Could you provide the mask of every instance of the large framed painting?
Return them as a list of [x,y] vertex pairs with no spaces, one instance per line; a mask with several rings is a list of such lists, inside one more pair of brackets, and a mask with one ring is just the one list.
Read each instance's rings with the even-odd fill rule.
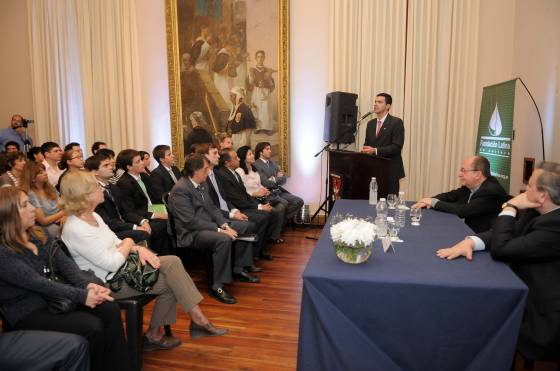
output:
[[274,158],[286,173],[289,169],[289,0],[166,0],[166,11],[172,146],[181,166],[192,143],[216,140],[227,132],[233,136],[234,149],[247,144],[254,149],[258,142],[270,142]]

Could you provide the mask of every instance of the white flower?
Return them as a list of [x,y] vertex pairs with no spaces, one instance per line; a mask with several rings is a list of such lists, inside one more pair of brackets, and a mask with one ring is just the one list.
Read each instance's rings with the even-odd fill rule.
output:
[[374,224],[363,219],[352,217],[345,219],[338,223],[331,226],[330,231],[332,240],[335,242],[341,242],[349,246],[353,246],[358,244],[367,246],[375,241],[376,232],[376,228]]

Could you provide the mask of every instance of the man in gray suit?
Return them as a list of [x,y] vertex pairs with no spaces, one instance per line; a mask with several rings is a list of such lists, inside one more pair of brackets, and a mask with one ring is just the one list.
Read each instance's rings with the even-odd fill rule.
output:
[[259,142],[255,149],[255,155],[256,159],[254,166],[259,173],[261,182],[262,185],[267,188],[273,193],[279,196],[279,200],[283,203],[286,209],[285,218],[288,220],[292,219],[302,207],[304,202],[301,198],[292,194],[281,186],[286,183],[286,177],[280,169],[277,163],[271,160],[272,152],[270,143],[266,142]]
[[[186,247],[212,250],[213,274],[209,289],[209,294],[219,301],[229,304],[236,304],[236,299],[224,290],[223,285],[231,282],[233,278],[239,281],[253,283],[261,282],[259,278],[249,275],[243,268],[253,266],[251,243],[240,241],[234,242],[240,234],[245,234],[254,230],[254,225],[249,222],[232,221],[224,217],[221,211],[213,203],[207,190],[204,185],[209,173],[209,163],[206,157],[200,154],[192,154],[187,157],[182,176],[170,192],[168,205],[171,213],[174,217],[177,236],[178,247]],[[233,257],[233,274],[231,269]]]

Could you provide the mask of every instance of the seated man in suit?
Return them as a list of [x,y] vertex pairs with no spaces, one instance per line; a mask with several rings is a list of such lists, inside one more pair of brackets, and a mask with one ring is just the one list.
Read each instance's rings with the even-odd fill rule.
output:
[[286,209],[285,216],[286,220],[291,220],[298,212],[304,204],[303,200],[299,197],[292,194],[281,186],[286,183],[286,178],[276,162],[272,161],[272,152],[270,143],[266,142],[259,142],[255,149],[255,155],[256,159],[254,166],[259,173],[262,185],[277,195],[279,200],[283,203]]
[[490,173],[490,166],[489,162],[485,157],[479,156],[474,156],[464,160],[458,174],[462,186],[457,189],[431,197],[424,198],[420,200],[411,207],[416,208],[432,208],[436,210],[454,214],[464,219],[466,224],[477,233],[490,229],[492,222],[498,214],[502,205],[509,197],[499,182]]
[[243,241],[235,241],[239,234],[246,234],[253,223],[233,221],[226,218],[212,202],[205,185],[210,167],[209,163],[205,156],[200,154],[189,154],[186,160],[182,176],[170,192],[169,199],[170,211],[175,219],[178,247],[206,249],[211,249],[213,266],[212,272],[213,276],[209,289],[209,294],[219,301],[228,304],[235,304],[237,300],[224,289],[224,284],[232,282],[232,278],[243,282],[256,283],[260,282],[259,278],[250,275],[243,269],[253,265],[251,244]]
[[518,350],[528,359],[536,360],[557,359],[560,346],[560,164],[551,162],[542,162],[532,175],[526,191],[505,203],[491,230],[469,237],[450,248],[438,250],[437,254],[440,258],[451,259],[464,256],[471,261],[474,251],[489,249],[493,259],[509,263],[510,267],[529,288],[529,295],[518,338]]
[[98,183],[104,190],[104,202],[98,205],[95,210],[109,227],[120,239],[131,238],[137,243],[141,241],[149,241],[150,237],[150,228],[149,223],[146,219],[142,225],[126,222],[118,208],[116,200],[120,198],[119,191],[117,187],[107,181],[115,174],[111,158],[105,154],[97,153],[99,154],[89,157],[85,162],[85,168],[94,174]]
[[[215,172],[227,199],[237,208],[241,210],[248,215],[257,214],[264,212],[271,214],[269,218],[268,229],[266,234],[272,243],[282,243],[281,235],[284,222],[283,218],[279,217],[282,211],[276,211],[269,203],[261,204],[248,194],[245,186],[239,174],[235,171],[240,165],[240,160],[235,150],[231,149],[226,149],[221,152],[219,159],[219,168]],[[261,258],[268,259],[273,258],[261,251]]]
[[122,215],[125,221],[139,225],[149,225],[151,231],[150,246],[161,255],[168,255],[170,243],[167,231],[167,219],[168,217],[166,212],[153,212],[153,204],[161,204],[161,202],[153,202],[150,196],[150,190],[151,184],[148,176],[143,172],[144,166],[138,151],[131,149],[125,149],[118,154],[116,161],[118,167],[124,171],[117,183],[119,193],[118,208],[122,211]]
[[[254,223],[257,229],[256,234],[258,235],[259,241],[253,244],[253,258],[271,258],[265,252],[267,236],[267,230],[269,223],[269,218],[272,214],[263,210],[254,210],[250,209],[245,213],[236,208],[228,199],[223,189],[223,186],[213,170],[218,167],[220,157],[217,146],[213,144],[198,144],[194,146],[194,153],[204,154],[210,163],[209,175],[206,182],[207,188],[214,205],[220,209],[226,218],[237,220],[248,220]],[[254,270],[248,270],[251,272]]]
[[153,158],[158,162],[159,166],[152,171],[150,175],[150,179],[152,187],[152,192],[151,196],[157,203],[161,203],[163,194],[168,193],[176,183],[180,177],[180,170],[175,166],[175,157],[168,145],[157,145],[153,150]]

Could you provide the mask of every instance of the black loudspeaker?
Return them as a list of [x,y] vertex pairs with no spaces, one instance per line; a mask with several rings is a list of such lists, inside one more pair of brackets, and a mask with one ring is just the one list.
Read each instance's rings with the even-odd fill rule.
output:
[[336,91],[327,94],[325,108],[324,131],[323,139],[325,142],[338,143],[353,143],[357,119],[357,109],[356,102],[358,95],[350,93]]

